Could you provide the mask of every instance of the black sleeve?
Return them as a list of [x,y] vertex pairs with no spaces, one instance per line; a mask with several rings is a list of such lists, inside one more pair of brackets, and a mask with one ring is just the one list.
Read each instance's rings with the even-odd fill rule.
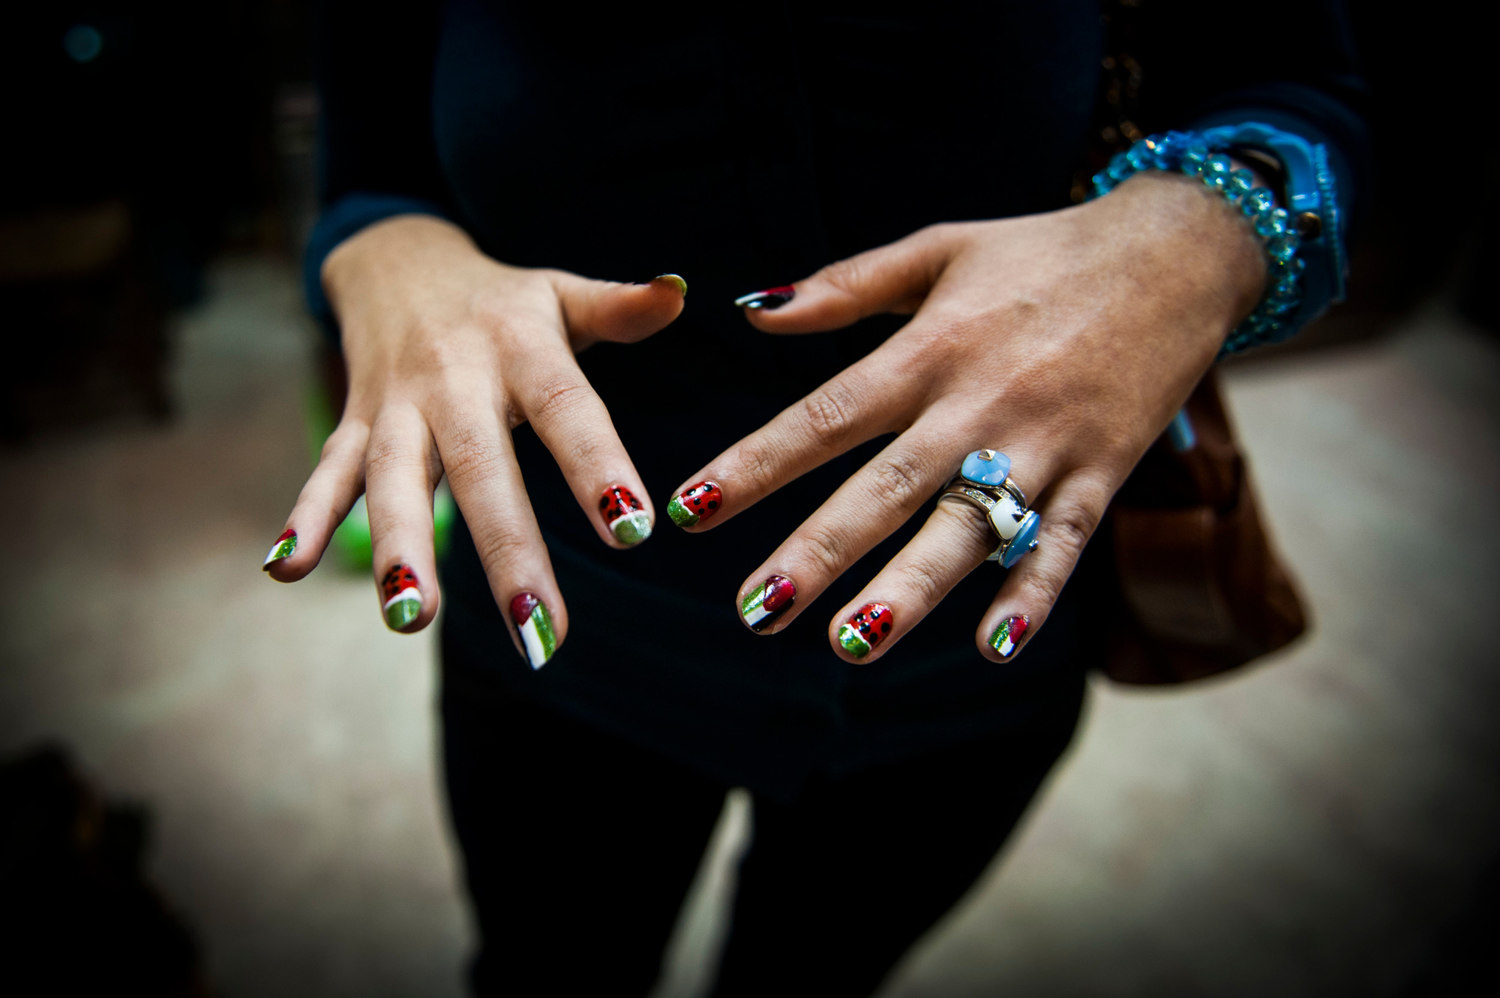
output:
[[359,4],[344,0],[328,0],[320,5],[316,27],[316,75],[320,104],[318,193],[320,213],[304,257],[304,284],[312,314],[336,337],[331,310],[322,289],[320,275],[324,259],[340,242],[372,223],[399,214],[417,213],[451,217],[449,199],[439,166],[432,125],[432,79],[441,4],[404,4],[398,16],[389,4]]
[[1342,0],[1266,0],[1250,6],[1182,0],[1141,0],[1137,9],[1124,11],[1124,17],[1139,16],[1133,32],[1143,70],[1139,123],[1147,133],[1172,128],[1198,129],[1257,120],[1327,146],[1338,182],[1340,207],[1346,219],[1355,221],[1368,204],[1371,179],[1367,85],[1358,65],[1350,16]]

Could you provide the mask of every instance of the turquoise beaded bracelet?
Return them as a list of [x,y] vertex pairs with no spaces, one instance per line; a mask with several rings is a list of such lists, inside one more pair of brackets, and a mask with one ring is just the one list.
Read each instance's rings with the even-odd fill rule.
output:
[[[1207,187],[1221,194],[1247,218],[1265,251],[1268,269],[1267,290],[1253,312],[1230,333],[1219,353],[1220,357],[1255,346],[1285,340],[1312,316],[1303,308],[1303,277],[1308,265],[1300,252],[1304,236],[1294,227],[1288,212],[1275,204],[1275,195],[1267,188],[1255,186],[1250,171],[1235,168],[1225,151],[1232,146],[1233,129],[1215,129],[1209,132],[1169,132],[1146,137],[1112,158],[1107,167],[1093,178],[1093,197],[1102,196],[1136,173],[1148,170],[1178,172],[1200,178]],[[1327,242],[1337,252],[1336,216],[1330,188],[1319,213],[1305,213],[1299,217],[1310,240],[1327,235]],[[1342,260],[1334,261],[1338,276],[1336,293],[1317,303],[1320,307],[1342,293]],[[1321,175],[1317,178],[1331,185],[1331,178]]]

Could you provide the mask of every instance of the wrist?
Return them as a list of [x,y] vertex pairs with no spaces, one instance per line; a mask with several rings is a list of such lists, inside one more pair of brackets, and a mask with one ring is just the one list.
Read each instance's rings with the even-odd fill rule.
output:
[[472,259],[480,253],[467,234],[450,222],[434,216],[422,214],[405,214],[382,219],[350,235],[331,250],[324,259],[320,273],[323,290],[335,316],[346,322],[355,302],[379,302],[383,295],[401,283],[403,276],[431,261],[441,266],[446,258],[450,266],[459,259]]
[[1195,350],[1200,343],[1211,359],[1234,327],[1252,313],[1266,290],[1267,268],[1261,244],[1238,210],[1193,177],[1163,172],[1145,172],[1123,181],[1110,197],[1090,203],[1101,208],[1116,202],[1106,223],[1142,278],[1165,301],[1171,302],[1177,315],[1194,320],[1181,325],[1193,337]]
[[[1335,177],[1328,167],[1326,148],[1263,124],[1249,123],[1197,132],[1171,132],[1149,136],[1113,158],[1107,169],[1093,177],[1095,199],[1143,172],[1162,172],[1195,178],[1239,212],[1263,243],[1266,267],[1265,292],[1251,314],[1229,332],[1220,355],[1287,338],[1343,294],[1343,247]],[[1274,193],[1256,185],[1252,171],[1237,167],[1226,153],[1231,150],[1270,151],[1286,169],[1285,192],[1294,212],[1278,207]]]

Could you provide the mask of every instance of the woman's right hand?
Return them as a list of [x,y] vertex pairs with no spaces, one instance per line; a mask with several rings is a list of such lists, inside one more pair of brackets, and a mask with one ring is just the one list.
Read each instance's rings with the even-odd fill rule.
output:
[[341,327],[350,390],[340,419],[264,567],[277,581],[296,582],[314,569],[335,529],[362,492],[366,495],[376,576],[385,620],[394,630],[413,632],[425,627],[438,610],[431,496],[444,473],[471,532],[497,604],[508,611],[530,664],[539,668],[567,632],[567,615],[511,444],[510,430],[528,421],[556,459],[577,501],[605,544],[622,548],[646,539],[654,519],[647,494],[602,402],[577,366],[574,353],[599,340],[633,343],[673,322],[683,307],[684,282],[669,274],[639,286],[591,280],[560,271],[510,267],[484,256],[463,231],[436,217],[397,216],[368,227],[340,244],[324,262],[322,280]]

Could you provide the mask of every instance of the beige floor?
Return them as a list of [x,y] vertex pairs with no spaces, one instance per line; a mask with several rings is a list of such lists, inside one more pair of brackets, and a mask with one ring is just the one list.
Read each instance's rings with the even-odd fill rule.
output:
[[[1272,517],[1318,617],[1315,634],[1278,663],[1202,687],[1156,694],[1097,687],[1084,733],[1000,865],[887,987],[885,996],[1076,995],[1360,995],[1396,993],[1496,851],[1500,814],[1495,762],[1497,546],[1489,529],[1500,477],[1496,344],[1434,308],[1381,341],[1233,368],[1230,393]],[[176,378],[181,418],[167,429],[128,423],[0,455],[10,556],[26,581],[0,608],[0,754],[52,737],[69,744],[106,790],[148,804],[157,822],[151,872],[203,938],[220,995],[458,995],[467,934],[434,776],[431,639],[394,637],[378,625],[369,580],[327,570],[294,588],[272,585],[256,569],[305,473],[306,328],[291,275],[282,264],[252,257],[218,267],[208,302],[183,318]],[[687,998],[700,980],[723,866],[709,869],[661,995]],[[732,799],[718,856],[731,855],[746,804]]]

